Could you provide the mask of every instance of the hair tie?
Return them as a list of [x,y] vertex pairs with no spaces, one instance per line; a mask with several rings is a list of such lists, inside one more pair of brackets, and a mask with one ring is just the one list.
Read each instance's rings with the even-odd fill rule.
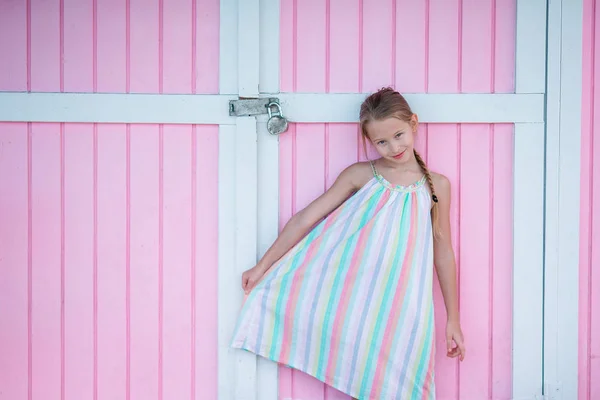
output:
[[438,199],[436,195],[434,193],[432,196],[432,200],[436,203],[438,203]]

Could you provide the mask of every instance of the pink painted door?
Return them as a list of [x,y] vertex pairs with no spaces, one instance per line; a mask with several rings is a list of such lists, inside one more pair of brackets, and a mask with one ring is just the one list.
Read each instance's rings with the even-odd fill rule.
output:
[[[217,173],[218,127],[195,125],[22,123],[0,123],[0,355],[0,397],[13,400],[30,399],[217,399]],[[30,0],[15,2],[0,1],[0,91],[148,93],[218,93],[219,1],[53,0]]]
[[[424,0],[353,1],[329,0],[300,1],[282,0],[281,5],[281,92],[314,93],[366,93],[391,84],[404,93],[514,93],[515,27],[515,0],[444,1]],[[418,146],[430,168],[449,177],[452,184],[452,237],[457,257],[461,316],[469,354],[463,364],[445,357],[445,311],[437,280],[435,296],[436,328],[438,354],[436,358],[437,395],[439,399],[512,399],[512,272],[513,124],[424,124],[419,132]],[[342,169],[351,163],[365,159],[356,124],[292,124],[289,131],[280,137],[280,225],[329,187]],[[343,400],[349,397],[300,372],[282,367],[280,371],[280,399]]]

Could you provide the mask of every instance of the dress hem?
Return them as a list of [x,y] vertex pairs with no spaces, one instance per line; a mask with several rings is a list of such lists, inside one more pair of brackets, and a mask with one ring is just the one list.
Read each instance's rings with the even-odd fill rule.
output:
[[366,398],[361,398],[358,394],[348,393],[345,389],[341,387],[340,383],[336,382],[329,382],[319,378],[314,374],[309,371],[305,368],[300,368],[296,365],[292,364],[281,363],[278,359],[270,357],[266,352],[261,351],[257,351],[244,343],[240,344],[241,343],[237,342],[231,345],[232,348],[243,350],[259,356],[276,363],[279,365],[285,366],[302,372],[337,390],[347,395],[359,400],[369,400]]

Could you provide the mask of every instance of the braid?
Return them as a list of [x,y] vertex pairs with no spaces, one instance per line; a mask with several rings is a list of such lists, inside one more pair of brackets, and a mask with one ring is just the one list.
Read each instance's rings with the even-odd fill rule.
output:
[[439,233],[438,220],[438,199],[435,192],[435,188],[433,182],[430,171],[424,161],[416,150],[414,150],[414,154],[415,158],[424,174],[431,191],[433,204],[431,213],[432,217],[433,230],[436,237]]

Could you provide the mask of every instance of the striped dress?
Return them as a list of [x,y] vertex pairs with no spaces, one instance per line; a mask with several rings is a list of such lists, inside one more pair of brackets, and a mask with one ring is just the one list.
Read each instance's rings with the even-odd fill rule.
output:
[[394,186],[373,168],[373,178],[318,225],[273,266],[248,296],[241,310],[233,336],[232,347],[243,349],[304,372],[347,394],[360,399],[435,399],[434,370],[434,316],[432,286],[433,278],[433,250],[430,211],[431,201],[425,178],[409,186]]

